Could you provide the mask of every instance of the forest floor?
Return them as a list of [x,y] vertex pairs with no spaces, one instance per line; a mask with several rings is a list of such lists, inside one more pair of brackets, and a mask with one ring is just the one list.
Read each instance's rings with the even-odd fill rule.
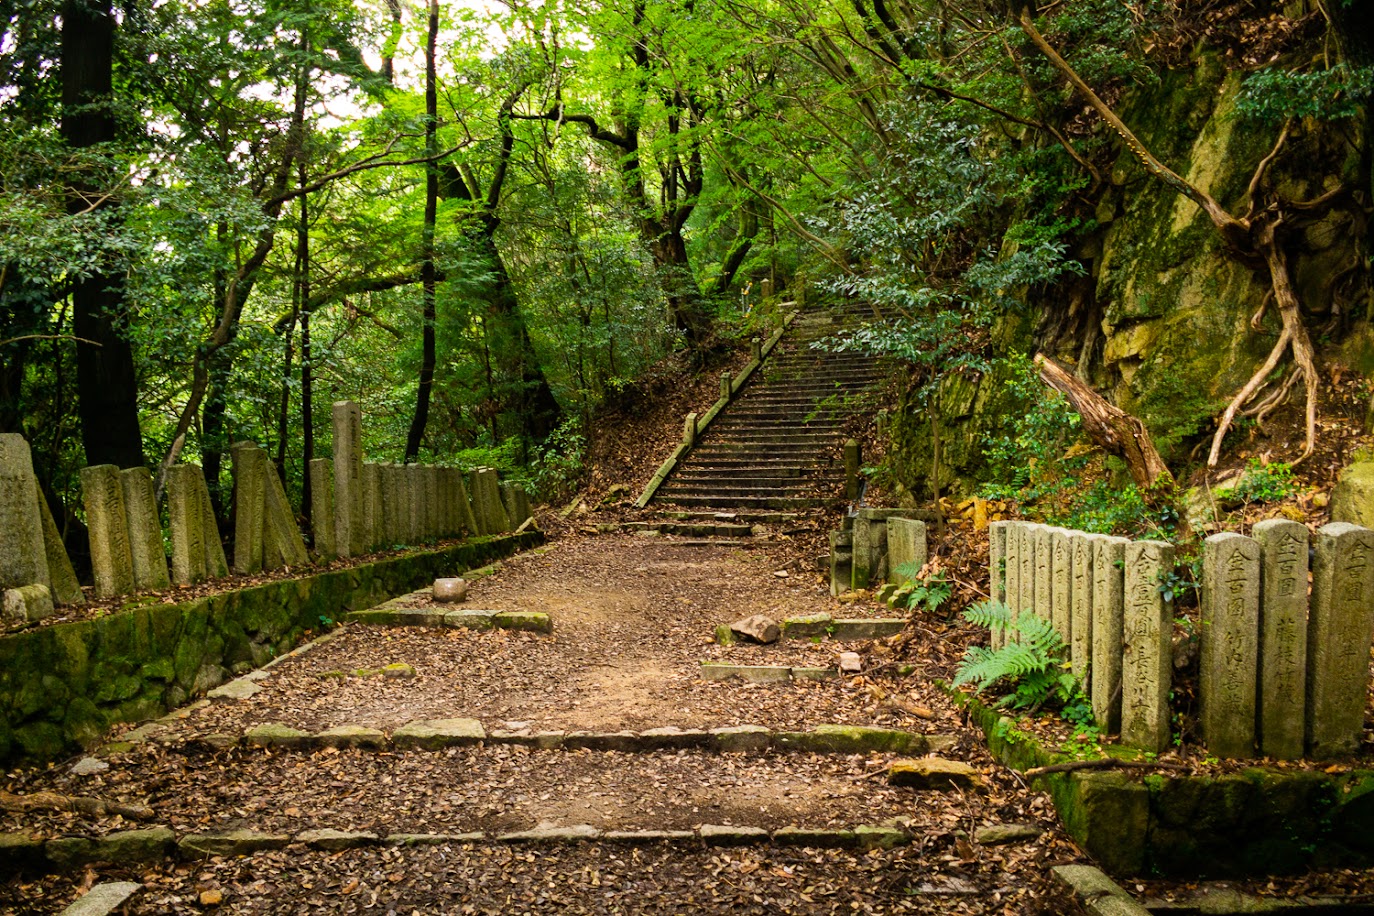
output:
[[[787,557],[744,546],[692,546],[668,538],[616,535],[566,539],[515,559],[469,588],[468,607],[547,611],[555,621],[552,635],[347,624],[327,642],[270,668],[253,697],[199,705],[155,740],[102,758],[110,768],[82,776],[66,764],[7,773],[3,788],[26,795],[44,791],[148,805],[152,817],[139,823],[62,811],[2,815],[0,832],[23,830],[49,836],[96,836],[134,826],[167,826],[178,834],[245,829],[295,836],[310,829],[455,835],[482,832],[487,838],[420,847],[379,846],[330,852],[297,844],[244,857],[216,856],[177,865],[104,867],[0,885],[0,912],[54,912],[95,881],[134,880],[146,885],[131,913],[202,913],[202,898],[223,912],[770,912],[1075,913],[1077,905],[1051,881],[1048,866],[1082,860],[1053,818],[1050,801],[991,760],[981,739],[933,682],[949,674],[950,657],[936,651],[914,672],[901,676],[868,646],[866,673],[841,678],[762,685],[703,680],[699,662],[831,666],[841,643],[789,640],[770,646],[716,646],[713,628],[750,614],[863,616],[887,609],[836,602],[807,575],[776,576]],[[882,778],[896,754],[722,753],[696,748],[639,752],[545,749],[496,744],[428,750],[222,748],[209,735],[235,735],[272,721],[310,731],[350,724],[390,732],[408,720],[475,717],[489,733],[608,732],[671,726],[686,730],[745,725],[802,731],[823,724],[872,725],[949,738],[940,755],[973,764],[983,785],[967,791],[900,789]],[[602,831],[699,829],[703,823],[768,829],[901,825],[915,840],[908,846],[867,851],[765,845],[730,848],[668,841],[632,846],[597,840],[558,845],[519,845],[490,839],[503,832],[583,824]],[[1026,837],[1005,846],[975,842],[981,827],[1026,827]],[[407,663],[414,676],[395,678],[338,673]]]

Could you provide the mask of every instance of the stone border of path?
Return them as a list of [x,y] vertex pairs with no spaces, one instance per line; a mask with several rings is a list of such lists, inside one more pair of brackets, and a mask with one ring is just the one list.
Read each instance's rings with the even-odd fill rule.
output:
[[682,441],[661,465],[634,504],[639,509],[645,508],[658,490],[666,481],[679,462],[695,445],[698,438],[724,409],[769,357],[799,313],[795,308],[796,302],[782,303],[795,309],[785,314],[780,327],[765,341],[761,342],[755,337],[752,359],[734,379],[722,376],[722,395],[701,417],[694,413],[687,413]]
[[509,611],[489,609],[448,609],[379,607],[370,609],[349,612],[346,617],[349,622],[372,625],[464,628],[479,630],[499,629],[545,633],[551,633],[553,628],[552,620],[548,614],[540,612]]
[[0,851],[5,853],[2,873],[68,871],[93,863],[146,864],[173,858],[196,862],[209,856],[244,856],[298,845],[325,853],[367,847],[406,847],[488,843],[514,845],[557,845],[586,842],[646,845],[667,842],[699,844],[704,847],[780,846],[871,850],[897,848],[918,839],[907,827],[892,824],[829,828],[782,827],[772,831],[756,827],[704,824],[692,830],[604,830],[586,824],[566,826],[541,825],[528,830],[499,833],[416,834],[312,829],[289,835],[243,829],[221,832],[177,834],[167,826],[120,831],[97,837],[60,837],[44,841],[26,834],[0,834]]
[[[639,731],[606,732],[554,731],[532,733],[497,730],[487,731],[479,720],[467,718],[433,720],[415,720],[397,728],[390,735],[379,729],[344,724],[319,732],[302,731],[279,723],[266,723],[250,728],[243,735],[213,734],[189,739],[184,745],[218,750],[235,747],[311,750],[330,748],[381,751],[396,749],[440,750],[452,747],[508,745],[543,750],[585,750],[601,752],[640,753],[690,749],[722,753],[779,753],[858,754],[879,752],[920,755],[946,751],[955,743],[954,737],[864,726],[820,725],[805,731],[777,731],[754,725],[731,726],[708,729],[681,729],[670,726]],[[170,746],[183,743],[170,729],[178,713],[129,733],[97,751],[97,755],[110,755],[150,741]]]
[[[1292,871],[1311,863],[1359,866],[1374,863],[1374,770],[1322,771],[1253,767],[1217,776],[1173,775],[1166,771],[1131,773],[1118,769],[1063,771],[1036,775],[1031,783],[1049,793],[1068,834],[1108,872],[1118,875],[1161,875],[1180,878],[1249,876]],[[1003,764],[1018,772],[1077,760],[1041,746],[1033,735],[1016,729],[1015,721],[964,692],[949,692],[984,732],[990,752]],[[1148,762],[1146,755],[1124,748],[1112,748],[1125,760]]]

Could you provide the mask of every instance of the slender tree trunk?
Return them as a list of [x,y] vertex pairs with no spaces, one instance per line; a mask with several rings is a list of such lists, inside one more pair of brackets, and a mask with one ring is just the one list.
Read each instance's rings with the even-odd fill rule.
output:
[[[303,193],[300,203],[300,226],[298,230],[299,267],[298,280],[300,291],[300,372],[302,429],[302,513],[307,520],[311,520],[312,488],[309,468],[314,455],[313,410],[313,375],[311,363],[310,320],[311,271],[308,196]],[[307,172],[303,159],[299,166],[299,179],[301,187],[306,186]]]
[[[88,342],[77,341],[78,408],[87,463],[133,467],[145,464],[137,408],[137,382],[132,350],[121,326],[125,319],[123,277],[115,273],[99,271],[73,285],[74,334]],[[116,128],[109,101],[113,90],[113,54],[115,23],[111,0],[67,0],[63,8],[61,65],[63,108],[60,133],[70,146],[78,149],[114,141]],[[86,192],[95,190],[76,181],[68,208],[73,213],[87,209]]]
[[[435,326],[436,320],[435,296],[436,278],[434,259],[434,247],[438,194],[438,167],[433,161],[426,163],[426,191],[424,215],[422,264],[421,271],[423,298],[422,357],[415,410],[407,437],[405,462],[416,461],[427,424],[436,358]],[[433,157],[437,152],[437,98],[436,49],[439,16],[438,0],[430,0],[425,57],[426,61],[426,156]]]

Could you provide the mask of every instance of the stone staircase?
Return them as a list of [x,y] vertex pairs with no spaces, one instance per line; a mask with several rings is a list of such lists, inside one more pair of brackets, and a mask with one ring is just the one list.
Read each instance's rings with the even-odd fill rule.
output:
[[654,503],[729,511],[752,510],[794,510],[831,506],[840,501],[844,484],[841,458],[847,417],[870,407],[865,397],[889,372],[879,359],[859,353],[833,353],[811,349],[811,343],[852,327],[871,314],[862,306],[852,305],[841,310],[815,309],[800,314],[768,363],[743,392],[730,403],[654,495]]

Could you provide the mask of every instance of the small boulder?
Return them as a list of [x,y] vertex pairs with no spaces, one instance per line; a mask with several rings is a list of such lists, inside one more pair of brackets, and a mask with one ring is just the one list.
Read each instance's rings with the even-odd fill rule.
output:
[[888,781],[890,785],[926,790],[974,789],[982,785],[981,777],[975,768],[963,762],[936,757],[896,760],[888,769]]
[[1030,841],[1036,839],[1043,833],[1042,829],[1034,825],[1020,824],[1002,824],[1000,825],[991,825],[978,828],[974,835],[975,842],[981,845],[988,846]]
[[447,603],[459,603],[465,601],[467,596],[467,581],[462,578],[439,578],[433,582],[432,594],[435,601]]
[[764,615],[757,614],[734,622],[730,626],[731,631],[737,635],[759,643],[770,644],[778,641],[781,635],[781,630],[777,622]]
[[106,762],[93,757],[88,756],[82,758],[70,768],[70,772],[74,775],[81,776],[89,776],[109,769],[110,765]]
[[37,621],[52,615],[54,611],[54,605],[50,589],[46,585],[35,584],[14,588],[6,589],[3,594],[3,613],[5,617],[17,621]]
[[847,651],[839,654],[838,659],[838,665],[840,672],[848,674],[856,674],[862,671],[862,660],[860,656],[857,652]]
[[1332,521],[1349,523],[1367,527],[1374,525],[1374,460],[1357,460],[1344,469],[1330,497],[1330,508]]

